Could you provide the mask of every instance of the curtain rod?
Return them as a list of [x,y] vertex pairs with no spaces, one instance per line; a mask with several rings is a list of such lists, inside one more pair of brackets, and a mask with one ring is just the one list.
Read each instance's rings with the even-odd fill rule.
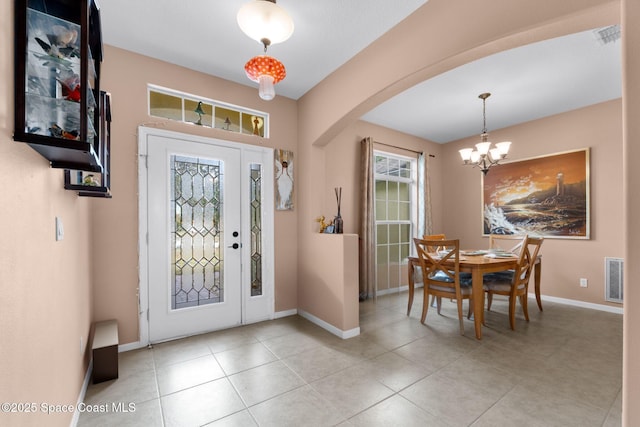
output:
[[[376,141],[373,142],[376,144],[399,149],[411,152],[417,154],[424,154],[424,152],[422,151],[418,151],[410,149],[403,147],[393,145]],[[431,154],[428,154],[429,157],[435,158],[435,155]]]

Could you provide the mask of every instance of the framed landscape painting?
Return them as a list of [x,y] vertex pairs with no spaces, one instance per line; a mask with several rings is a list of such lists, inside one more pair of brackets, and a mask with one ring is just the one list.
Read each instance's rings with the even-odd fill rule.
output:
[[589,239],[590,233],[589,148],[500,164],[491,168],[482,180],[483,234],[528,234],[550,238]]

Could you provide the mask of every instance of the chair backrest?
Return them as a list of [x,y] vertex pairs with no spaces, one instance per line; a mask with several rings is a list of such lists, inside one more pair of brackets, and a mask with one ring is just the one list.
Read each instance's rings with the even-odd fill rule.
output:
[[543,238],[525,236],[524,240],[523,240],[517,267],[513,277],[514,283],[517,287],[522,284],[527,286],[530,277],[539,252],[540,247],[543,241]]
[[[430,240],[414,238],[417,253],[423,272],[423,277],[424,285],[427,286],[431,283],[436,283],[440,286],[455,288],[457,297],[460,297],[459,267],[459,239],[453,239],[449,240],[443,239]],[[439,280],[432,280],[431,277],[436,274],[448,278],[451,282]],[[436,251],[431,251],[435,247],[439,249]]]
[[[434,234],[432,235],[425,235],[423,236],[423,240],[445,240],[446,238],[445,234]],[[435,252],[439,250],[440,248],[436,246],[437,247],[432,247],[427,249],[431,252]]]
[[423,236],[423,240],[444,240],[446,239],[446,235],[444,234],[435,234],[431,235],[425,235]]
[[511,252],[515,254],[520,254],[523,245],[524,239],[527,235],[509,235],[491,234],[489,242],[489,248],[496,250],[502,250],[507,252]]
[[534,237],[528,236],[527,239],[526,246],[524,246],[525,250],[529,253],[530,264],[528,272],[526,278],[527,283],[528,283],[533,267],[536,262],[539,252],[541,246],[543,242],[544,238],[540,237]]

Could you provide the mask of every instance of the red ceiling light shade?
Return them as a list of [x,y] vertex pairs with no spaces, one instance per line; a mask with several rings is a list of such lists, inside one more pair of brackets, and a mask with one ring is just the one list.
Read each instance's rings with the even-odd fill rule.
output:
[[259,83],[259,96],[264,100],[272,100],[275,96],[275,92],[274,85],[282,80],[286,77],[286,70],[284,65],[276,59],[265,54],[254,57],[247,62],[244,67],[247,77],[251,80]]

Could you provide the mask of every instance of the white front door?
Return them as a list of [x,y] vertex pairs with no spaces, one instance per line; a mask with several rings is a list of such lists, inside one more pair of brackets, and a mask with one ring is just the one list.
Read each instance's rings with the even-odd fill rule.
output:
[[269,233],[265,233],[264,212],[269,210],[263,199],[258,200],[259,215],[250,215],[256,206],[255,196],[262,197],[264,185],[263,175],[268,152],[258,153],[239,144],[159,131],[147,131],[141,141],[141,154],[146,155],[146,195],[147,254],[146,276],[148,292],[148,342],[156,342],[234,326],[273,317],[272,267],[272,256],[265,257],[263,246]]

